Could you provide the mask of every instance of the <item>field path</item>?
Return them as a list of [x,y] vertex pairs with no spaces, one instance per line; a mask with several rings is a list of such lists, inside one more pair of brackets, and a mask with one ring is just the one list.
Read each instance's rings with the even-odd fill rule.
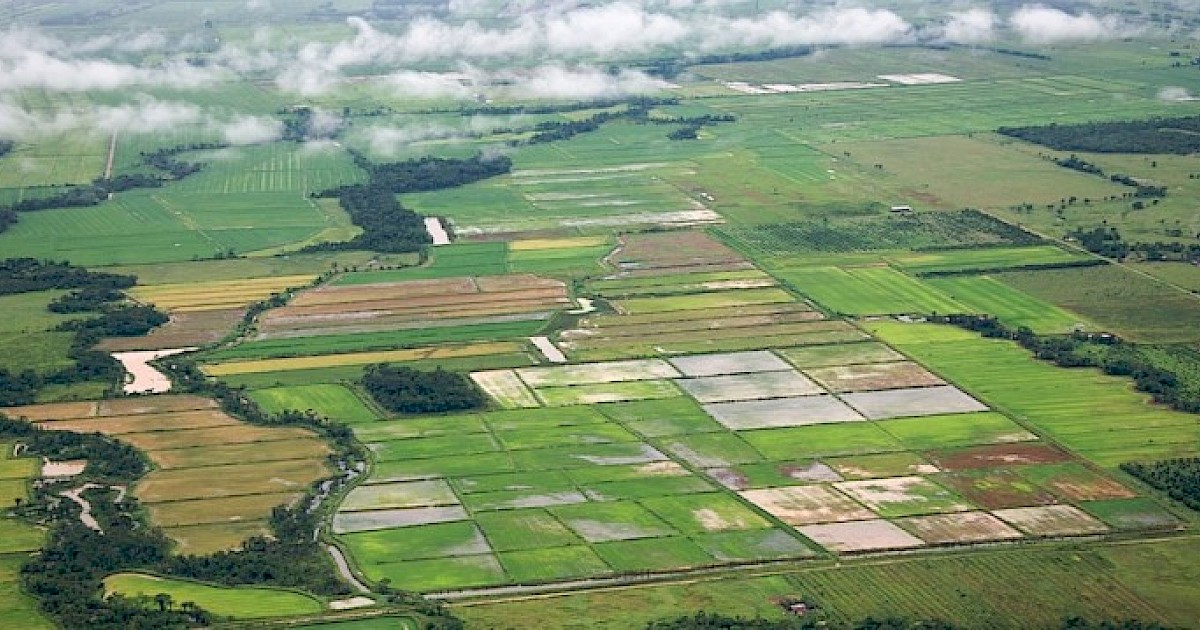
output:
[[357,579],[351,571],[348,563],[342,551],[336,545],[327,545],[327,549],[334,561],[337,568],[343,579],[358,591],[362,593],[367,593],[371,592],[369,588]]
[[115,129],[111,136],[107,157],[105,170],[103,175],[104,179],[111,179],[114,165],[115,152],[117,144],[118,133]]

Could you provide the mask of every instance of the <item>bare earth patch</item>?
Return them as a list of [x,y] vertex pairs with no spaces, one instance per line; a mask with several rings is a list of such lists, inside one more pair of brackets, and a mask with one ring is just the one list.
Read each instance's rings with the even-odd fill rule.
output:
[[901,526],[913,533],[929,544],[942,544],[965,543],[1019,539],[1022,534],[987,512],[974,511],[954,514],[947,514],[906,518],[895,521]]
[[830,395],[814,395],[810,396],[766,400],[720,403],[704,405],[706,412],[719,422],[729,428],[735,430],[775,427],[788,427],[827,423],[861,421],[864,417]]
[[888,521],[876,519],[844,523],[838,523],[819,525],[811,525],[797,528],[801,533],[826,548],[836,552],[850,552],[907,549],[923,546],[924,542]]
[[875,514],[844,495],[828,487],[814,485],[812,486],[796,486],[743,491],[738,493],[745,499],[788,524],[793,526],[827,522],[860,520],[874,518]]
[[821,389],[807,378],[796,371],[782,371],[702,377],[675,380],[677,384],[701,403],[713,403],[802,396],[807,396],[822,393]]
[[467,519],[468,515],[462,507],[456,506],[379,510],[356,512],[346,512],[335,514],[333,521],[333,531],[337,534],[385,529],[454,521]]
[[754,351],[690,356],[668,359],[680,372],[689,377],[699,377],[790,370],[791,366],[769,351]]
[[1066,505],[1054,505],[1050,506],[1017,508],[992,511],[994,515],[1030,535],[1039,536],[1063,536],[1102,533],[1108,530],[1105,525],[1075,507]]
[[804,370],[804,373],[835,393],[870,391],[878,390],[942,385],[946,382],[914,362],[901,362],[829,367]]
[[899,417],[959,413],[988,410],[986,406],[955,387],[947,385],[941,386],[846,394],[840,398],[871,420]]

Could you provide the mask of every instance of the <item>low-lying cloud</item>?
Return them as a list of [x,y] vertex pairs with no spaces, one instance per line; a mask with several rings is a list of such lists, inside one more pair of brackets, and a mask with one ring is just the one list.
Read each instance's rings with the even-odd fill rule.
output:
[[1118,38],[1134,34],[1137,30],[1114,15],[1097,16],[1089,12],[1085,12],[1075,15],[1056,9],[1040,5],[1021,7],[1010,18],[1009,23],[1013,30],[1025,41],[1036,44],[1047,44],[1066,41],[1086,41]]

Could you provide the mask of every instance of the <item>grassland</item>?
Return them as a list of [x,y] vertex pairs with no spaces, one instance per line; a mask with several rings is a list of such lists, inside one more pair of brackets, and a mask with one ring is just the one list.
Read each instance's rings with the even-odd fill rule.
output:
[[137,573],[117,573],[104,578],[104,587],[107,593],[118,593],[130,598],[143,596],[151,598],[160,593],[170,595],[173,601],[179,603],[191,601],[213,614],[236,619],[253,619],[316,613],[324,609],[323,603],[311,597],[297,592],[269,588],[227,587]]
[[256,390],[249,395],[268,413],[277,413],[287,410],[311,410],[323,416],[339,422],[348,423],[370,422],[378,418],[377,413],[367,406],[357,394],[344,386],[329,384],[313,384],[315,385],[284,387]]

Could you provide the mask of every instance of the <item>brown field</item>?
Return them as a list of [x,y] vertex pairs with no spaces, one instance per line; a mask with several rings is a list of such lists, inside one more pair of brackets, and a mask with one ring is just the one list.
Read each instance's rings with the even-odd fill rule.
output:
[[56,403],[5,408],[1,410],[14,417],[23,417],[35,422],[65,420],[105,416],[162,413],[215,408],[217,404],[214,400],[192,395],[168,395],[164,396],[133,397],[113,400]]
[[1041,443],[1009,443],[933,452],[927,454],[931,461],[944,470],[952,471],[1066,462],[1072,460],[1072,456],[1050,445]]
[[[767,316],[803,312],[815,312],[811,306],[803,303],[793,302],[699,309],[671,312],[616,315],[595,315],[581,319],[581,326],[588,328],[609,328],[630,325],[641,325],[665,323],[671,324],[692,321],[701,322],[753,316]],[[708,325],[702,323],[693,325],[693,329],[703,329]]]
[[707,314],[702,318],[692,319],[683,317],[685,312],[677,313],[680,317],[672,321],[649,323],[624,323],[619,320],[606,319],[604,325],[587,327],[563,331],[562,338],[569,340],[599,336],[607,338],[640,337],[665,333],[696,332],[704,332],[714,330],[741,329],[783,324],[811,322],[824,320],[824,315],[818,312],[804,309],[787,310],[779,313],[723,317],[721,313],[727,309],[703,309]]
[[256,519],[269,514],[274,506],[289,505],[303,495],[300,491],[286,493],[242,495],[220,498],[213,498],[147,503],[147,509],[152,520],[164,527],[185,525],[225,523]]
[[102,350],[113,351],[154,350],[201,346],[219,341],[233,330],[242,319],[245,313],[245,308],[233,308],[196,311],[178,311],[172,312],[168,323],[153,330],[147,336],[137,337],[107,338],[97,346]]
[[913,517],[898,520],[895,522],[929,544],[943,544],[966,543],[1019,539],[1022,534],[987,512],[965,512],[963,513]]
[[905,360],[904,356],[882,343],[871,341],[853,344],[844,344],[815,348],[795,348],[779,350],[779,354],[801,369],[868,363],[879,363]]
[[538,306],[568,302],[564,286],[558,287],[535,288],[501,292],[461,294],[451,294],[411,297],[407,296],[383,297],[376,295],[371,299],[308,305],[291,304],[271,311],[263,321],[278,325],[291,324],[311,317],[368,313],[379,313],[397,315],[408,313],[418,313],[453,312],[459,309],[498,303],[525,303]]
[[974,470],[937,476],[936,481],[952,488],[969,500],[987,509],[995,509],[1049,505],[1056,502],[1054,495],[1042,490],[1010,470]]
[[29,406],[4,408],[0,410],[8,416],[16,418],[23,418],[33,422],[64,419],[71,419],[92,417],[97,414],[98,402],[69,402],[67,403],[55,403]]
[[742,497],[784,522],[793,526],[832,522],[849,521],[874,518],[875,514],[847,497],[830,488],[815,486],[795,486],[743,491],[739,493]]
[[1052,505],[1050,506],[1018,508],[995,510],[993,514],[1026,533],[1035,536],[1053,536],[1076,535],[1105,532],[1109,529],[1099,521],[1074,507],[1066,505]]
[[628,329],[619,331],[623,336],[610,337],[607,330],[603,330],[597,335],[562,342],[565,347],[598,347],[643,342],[660,344],[697,341],[698,334],[702,339],[716,340],[797,335],[832,332],[859,332],[846,322],[829,320],[831,321],[813,321],[728,328],[718,327],[700,330],[685,330],[677,332],[664,332],[654,333],[634,332]]
[[188,468],[234,464],[250,461],[261,462],[306,459],[312,460],[321,459],[330,452],[329,447],[321,441],[306,437],[298,439],[273,441],[267,444],[259,442],[209,446],[198,448],[184,448],[154,451],[149,455],[155,464],[163,469]]
[[424,359],[480,356],[523,352],[523,344],[512,342],[491,342],[449,347],[431,347],[384,351],[334,354],[287,358],[235,361],[201,366],[203,371],[210,376],[223,376],[239,374],[297,370],[348,365],[367,365],[373,363],[411,361]]
[[150,503],[191,499],[304,491],[312,482],[329,475],[324,461],[298,460],[276,461],[278,462],[248,463],[197,468],[154,471],[146,476],[136,484],[135,493],[143,503]]
[[251,442],[264,443],[301,438],[310,438],[314,435],[309,431],[297,428],[270,428],[241,424],[235,424],[227,426],[201,429],[193,429],[122,434],[120,439],[144,451],[198,447]]
[[700,231],[674,231],[666,232],[632,234],[619,238],[619,245],[609,259],[621,270],[657,269],[662,272],[671,267],[695,268],[700,266],[705,271],[715,270],[707,267],[719,267],[750,268],[749,263],[737,252]]
[[[1137,495],[1118,482],[1081,464],[1051,467],[1055,472],[1047,478],[1037,474],[1041,486],[1071,501],[1088,501],[1131,498]],[[1037,467],[1031,467],[1020,471],[1032,480]]]
[[811,525],[798,528],[801,533],[826,548],[836,552],[855,552],[913,548],[923,546],[923,542],[890,522],[879,519],[841,523],[834,523],[818,525]]
[[945,384],[944,380],[914,363],[905,361],[901,362],[828,367],[802,370],[805,374],[835,393],[867,391],[939,385]]
[[174,552],[181,555],[191,554],[204,555],[219,551],[240,548],[245,540],[254,536],[265,536],[272,532],[264,519],[258,521],[242,521],[220,524],[206,524],[164,528],[164,533],[176,543]]
[[290,305],[299,306],[307,306],[325,304],[339,304],[409,296],[413,297],[479,293],[475,279],[468,277],[448,278],[346,286],[328,285],[299,293],[291,300]]
[[50,421],[39,421],[39,425],[47,429],[80,432],[99,432],[111,435],[208,428],[242,424],[239,421],[227,415],[218,408],[170,413],[149,413],[134,415],[99,416],[94,418]]

